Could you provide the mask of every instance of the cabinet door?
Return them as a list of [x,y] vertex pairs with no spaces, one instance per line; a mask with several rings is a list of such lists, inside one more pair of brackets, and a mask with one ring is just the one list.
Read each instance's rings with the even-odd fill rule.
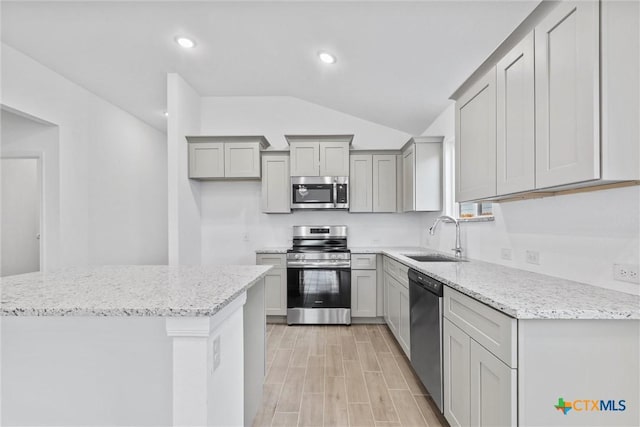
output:
[[[396,212],[397,208],[396,203],[396,186],[397,188],[396,179],[397,175],[396,164],[396,155],[372,155],[373,166],[372,170],[373,174],[373,212]],[[353,178],[353,169],[351,175]]]
[[451,426],[470,426],[470,337],[448,320],[449,319],[443,318],[443,337],[444,403],[444,415]]
[[377,291],[376,286],[376,270],[352,270],[351,275],[351,317],[376,317],[377,300],[376,295]]
[[561,3],[535,27],[535,80],[536,102],[536,189],[600,178],[599,97],[599,1],[566,1]]
[[349,208],[350,212],[372,212],[372,155],[350,155],[350,166],[349,189],[350,193]]
[[534,67],[534,39],[532,31],[497,64],[497,194],[502,195],[535,189],[535,116]]
[[271,269],[265,276],[265,301],[266,315],[286,315],[286,311],[287,307],[286,302],[286,270],[282,269]]
[[400,294],[399,285],[395,279],[389,276],[388,279],[388,295],[387,293],[388,300],[387,304],[388,314],[388,324],[391,330],[397,339],[399,329],[400,307]]
[[256,262],[259,265],[272,265],[276,266],[265,275],[265,306],[267,315],[286,315],[286,300],[287,296],[286,291],[286,262],[286,255],[280,254],[258,254]]
[[470,415],[470,423],[474,426],[510,426],[517,425],[517,371],[510,368],[471,338],[470,343],[470,382],[471,386]]
[[403,286],[399,286],[399,306],[400,310],[399,317],[398,333],[399,341],[407,357],[410,359],[410,314],[409,293],[408,289]]
[[262,158],[262,191],[261,196],[262,212],[267,213],[290,213],[291,197],[290,172],[289,159],[289,155],[264,155]]
[[300,141],[298,142],[291,142],[290,145],[291,176],[319,176],[319,145],[318,141]]
[[456,177],[456,201],[461,202],[496,196],[496,72],[494,67],[456,101],[456,139],[455,143]]
[[239,143],[227,142],[224,149],[225,177],[248,178],[260,178],[260,148],[258,143]]
[[414,187],[415,183],[415,165],[414,146],[410,146],[402,153],[403,163],[403,211],[415,211],[415,191]]
[[224,143],[220,142],[203,142],[199,143],[189,143],[189,178],[221,178],[225,176],[224,171]]
[[349,142],[338,141],[334,142],[328,141],[321,141],[319,146],[320,154],[320,176],[349,176]]
[[388,305],[389,301],[389,289],[391,285],[390,283],[391,279],[390,275],[386,272],[383,272],[383,280],[384,284],[383,295],[383,315],[386,322],[390,327],[391,323],[389,317]]

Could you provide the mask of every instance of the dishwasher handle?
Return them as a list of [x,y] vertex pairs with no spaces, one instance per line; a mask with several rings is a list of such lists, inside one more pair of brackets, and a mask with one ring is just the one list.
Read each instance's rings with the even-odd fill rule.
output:
[[443,283],[431,277],[417,271],[409,268],[408,275],[409,282],[414,284],[440,297],[444,296],[443,295]]

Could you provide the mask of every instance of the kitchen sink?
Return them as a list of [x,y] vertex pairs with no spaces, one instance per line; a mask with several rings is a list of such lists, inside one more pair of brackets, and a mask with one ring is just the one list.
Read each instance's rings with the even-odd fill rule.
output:
[[460,262],[465,260],[457,258],[437,254],[415,255],[404,254],[402,255],[419,262]]

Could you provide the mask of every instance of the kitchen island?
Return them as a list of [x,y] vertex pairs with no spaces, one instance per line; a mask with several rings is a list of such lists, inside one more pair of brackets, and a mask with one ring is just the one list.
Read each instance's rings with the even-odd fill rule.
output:
[[1,337],[1,420],[4,425],[241,425],[250,422],[260,402],[264,375],[264,277],[270,266],[104,266],[70,269],[47,273],[33,273],[2,278],[0,291]]

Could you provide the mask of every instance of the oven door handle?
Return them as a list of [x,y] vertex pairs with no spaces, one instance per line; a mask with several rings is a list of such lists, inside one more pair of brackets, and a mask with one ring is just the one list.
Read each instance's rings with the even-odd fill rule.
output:
[[330,263],[322,262],[315,263],[307,262],[291,262],[291,261],[287,263],[287,268],[310,269],[339,269],[351,268],[350,262],[334,262]]

